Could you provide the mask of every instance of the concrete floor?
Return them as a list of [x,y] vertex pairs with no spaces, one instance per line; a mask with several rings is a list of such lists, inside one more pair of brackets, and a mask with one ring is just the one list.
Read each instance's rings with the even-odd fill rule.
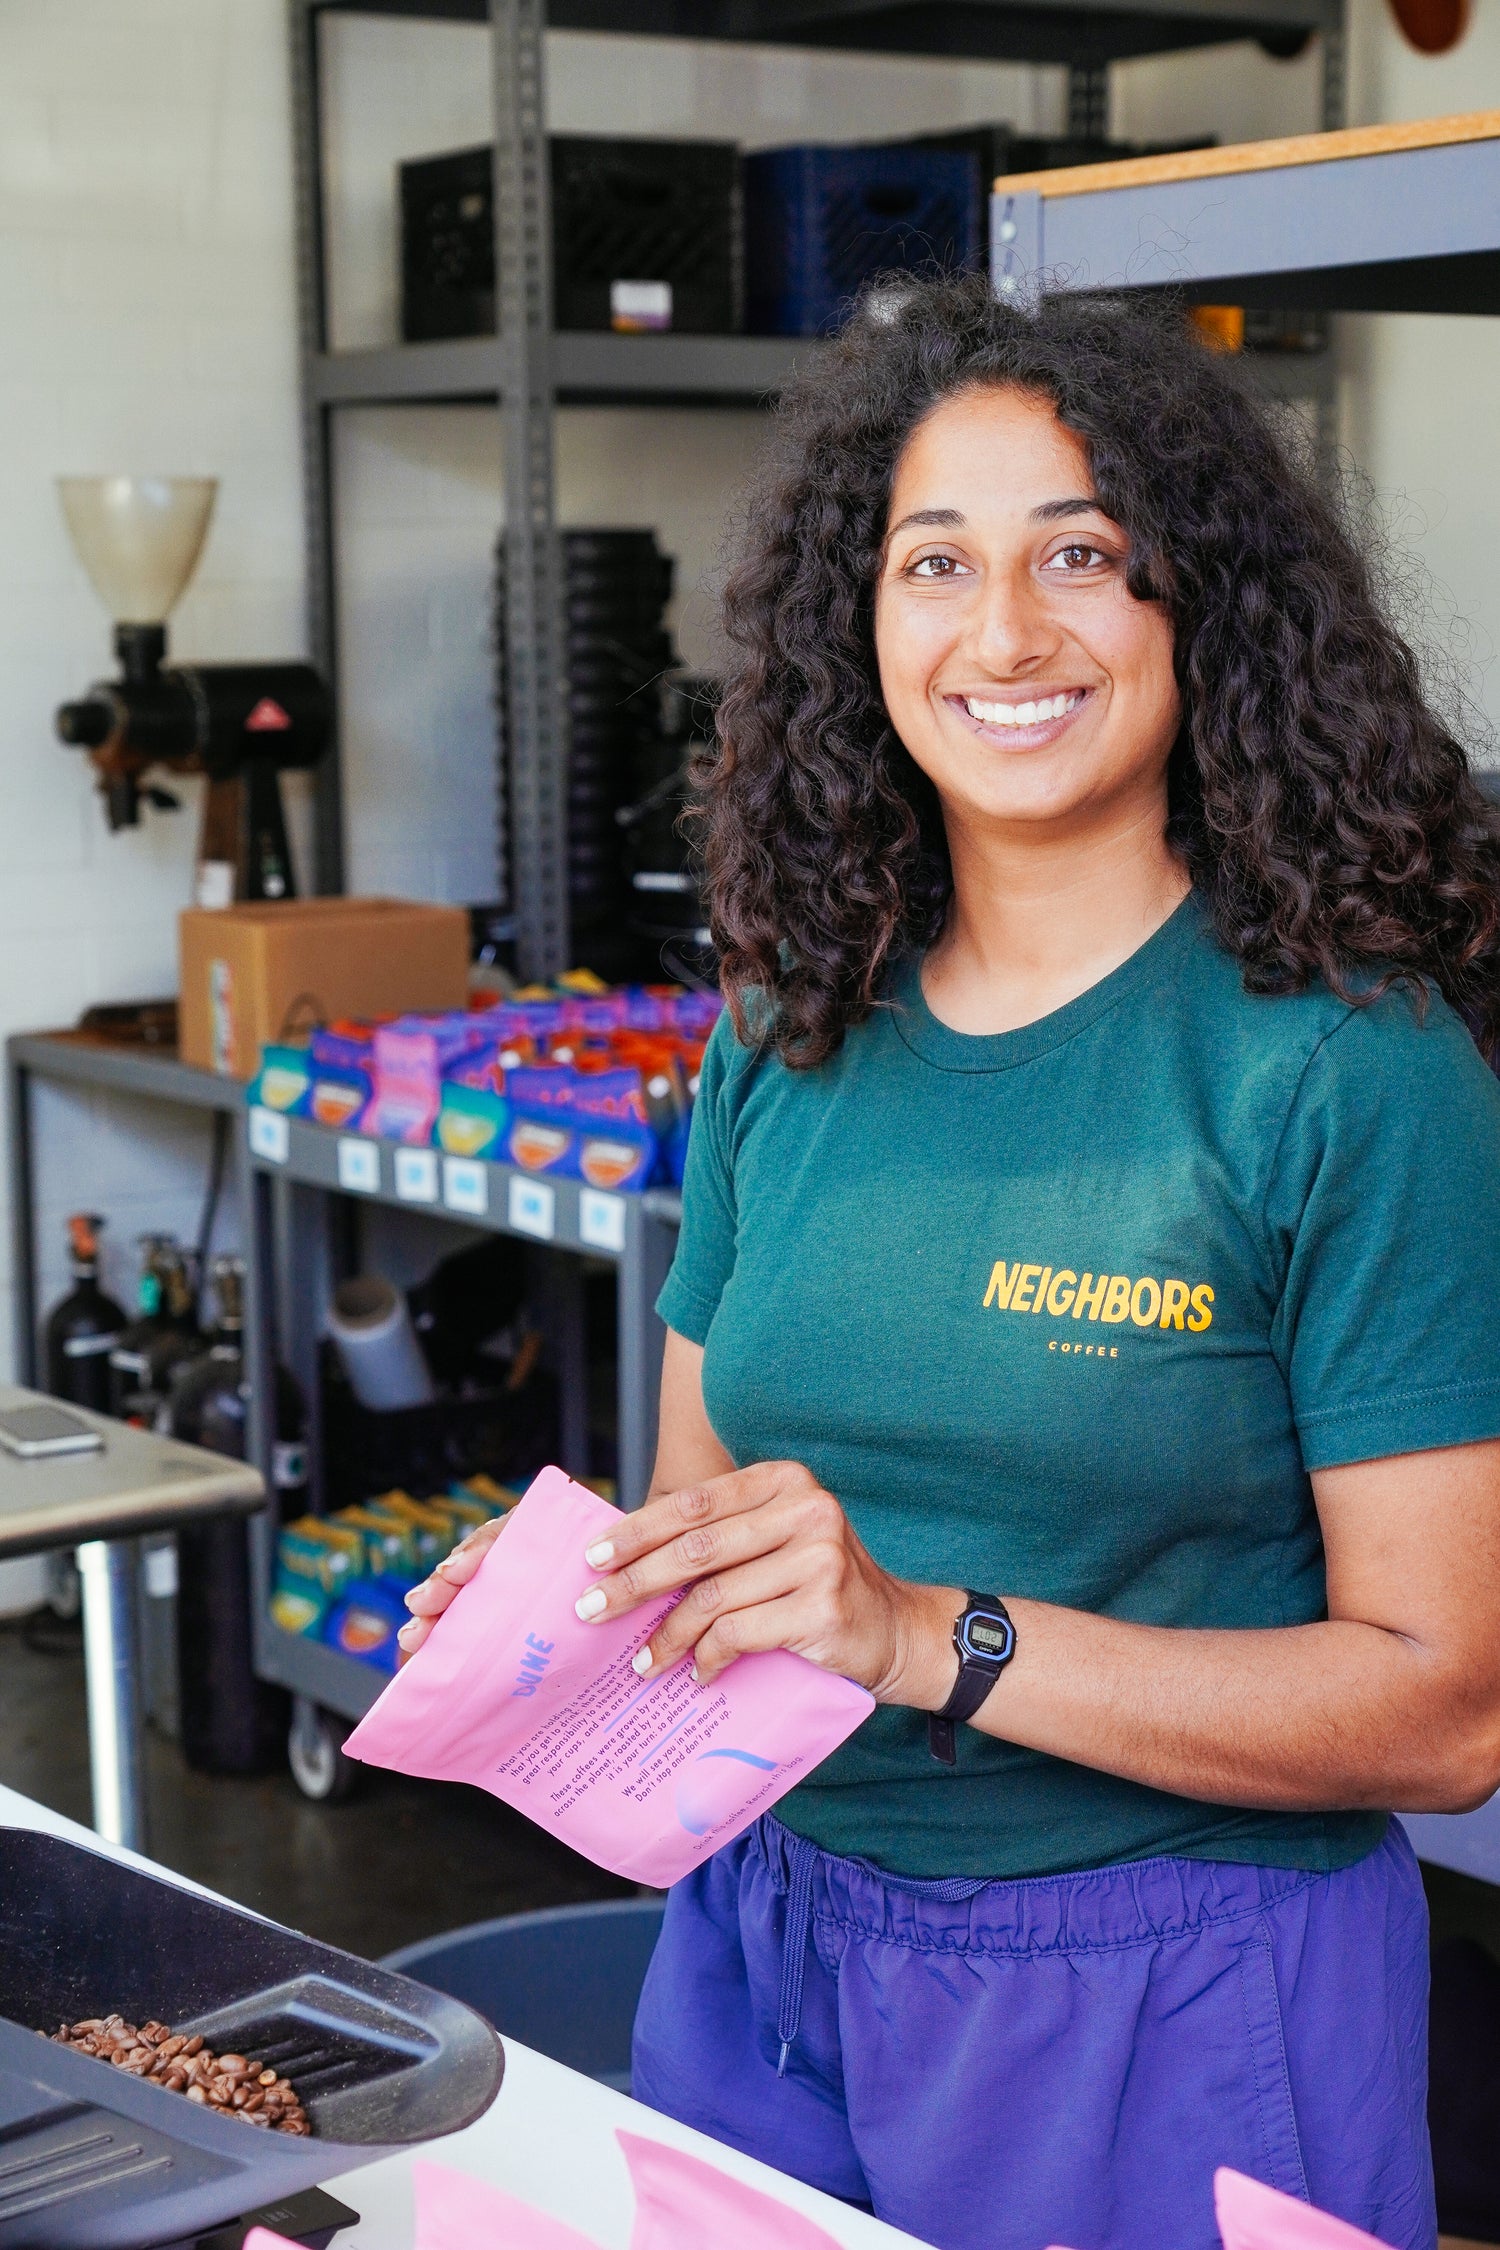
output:
[[[367,1771],[353,1797],[340,1805],[314,1806],[301,1796],[287,1773],[252,1779],[207,1777],[189,1769],[175,1746],[147,1728],[149,1851],[163,1864],[287,1925],[366,1957],[377,1957],[418,1938],[498,1914],[631,1893],[631,1889],[540,1833],[532,1824],[478,1790]],[[0,1781],[85,1824],[90,1817],[83,1668],[78,1630],[0,1621]]]

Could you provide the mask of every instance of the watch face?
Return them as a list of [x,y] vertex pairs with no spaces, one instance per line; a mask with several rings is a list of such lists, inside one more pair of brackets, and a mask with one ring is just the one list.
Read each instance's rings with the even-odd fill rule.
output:
[[1014,1630],[1010,1620],[989,1614],[972,1611],[961,1620],[960,1635],[967,1652],[980,1660],[1003,1663],[1011,1654],[1014,1644]]

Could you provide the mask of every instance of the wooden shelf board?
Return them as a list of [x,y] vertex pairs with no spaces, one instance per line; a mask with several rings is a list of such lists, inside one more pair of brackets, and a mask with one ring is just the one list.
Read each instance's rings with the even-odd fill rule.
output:
[[1048,200],[1097,192],[1183,182],[1500,138],[1500,109],[1467,114],[1267,140],[1160,156],[1000,177],[994,181],[995,194],[1035,193]]

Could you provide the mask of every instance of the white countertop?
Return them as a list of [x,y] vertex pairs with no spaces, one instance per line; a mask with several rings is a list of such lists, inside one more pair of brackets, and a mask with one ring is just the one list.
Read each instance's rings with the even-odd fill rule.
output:
[[[465,2130],[404,2155],[331,2178],[327,2191],[360,2213],[360,2224],[336,2235],[334,2250],[413,2250],[412,2155],[485,2180],[584,2233],[606,2250],[628,2250],[635,2204],[615,2130],[620,2126],[693,2153],[806,2214],[848,2250],[890,2250],[913,2239],[505,2038],[505,2076],[499,2096],[484,2117]],[[203,1889],[0,1785],[0,1825],[27,1827],[63,1836],[121,1860],[146,1867],[190,1889]]]

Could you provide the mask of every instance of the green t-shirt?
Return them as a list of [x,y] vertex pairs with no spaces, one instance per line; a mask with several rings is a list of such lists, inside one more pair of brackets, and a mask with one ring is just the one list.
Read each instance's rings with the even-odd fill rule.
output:
[[[1293,998],[1252,997],[1191,897],[1131,959],[1084,995],[1036,1023],[996,1037],[956,1034],[925,1008],[915,962],[830,1062],[805,1073],[736,1043],[726,1018],[710,1040],[691,1134],[680,1248],[659,1303],[668,1326],[704,1347],[703,1394],[713,1427],[735,1462],[800,1460],[838,1497],[876,1561],[899,1575],[1183,1628],[1280,1627],[1325,1615],[1324,1564],[1309,1469],[1500,1436],[1500,1089],[1456,1016],[1434,995],[1422,1024],[1404,993],[1355,1010],[1320,987]],[[1348,1864],[1379,1841],[1383,1814],[1250,1812],[1183,1799],[960,1728],[955,1770],[930,1758],[924,1715],[883,1706],[777,1810],[821,1847],[916,1877],[1012,1877],[1072,1870],[1165,1853],[1320,1869]]]

